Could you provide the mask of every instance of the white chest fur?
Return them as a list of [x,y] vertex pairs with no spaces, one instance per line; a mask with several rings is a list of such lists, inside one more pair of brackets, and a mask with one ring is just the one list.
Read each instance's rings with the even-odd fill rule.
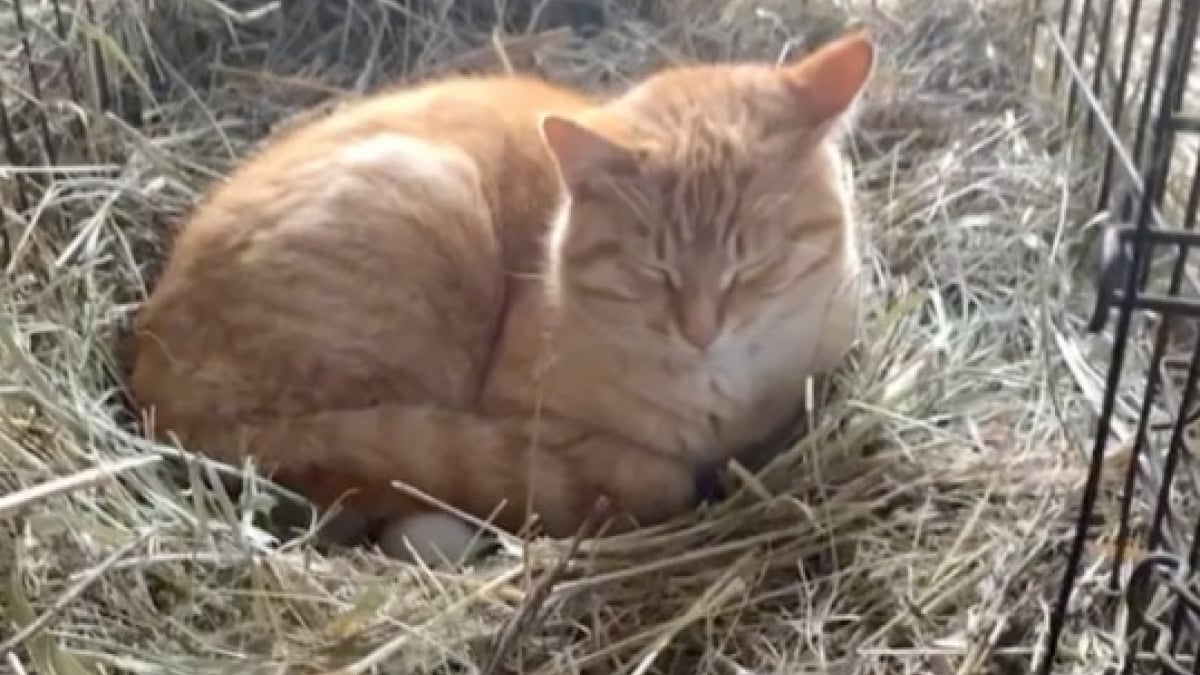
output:
[[819,341],[820,312],[798,313],[772,320],[766,319],[740,333],[727,335],[714,342],[705,353],[669,352],[658,354],[631,346],[614,346],[585,341],[563,346],[560,365],[570,368],[572,387],[556,387],[551,399],[558,412],[616,432],[641,445],[698,461],[725,458],[776,431],[796,410],[803,397],[804,380],[811,372],[811,363]]

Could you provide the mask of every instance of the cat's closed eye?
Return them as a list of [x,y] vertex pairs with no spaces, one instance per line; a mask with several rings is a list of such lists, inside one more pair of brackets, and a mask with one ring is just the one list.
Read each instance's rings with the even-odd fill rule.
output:
[[634,261],[633,265],[642,275],[660,282],[664,284],[672,290],[679,290],[681,283],[678,273],[670,266],[652,259],[640,259]]
[[740,283],[753,283],[759,281],[777,269],[781,262],[779,255],[767,255],[743,261],[732,270],[733,284]]

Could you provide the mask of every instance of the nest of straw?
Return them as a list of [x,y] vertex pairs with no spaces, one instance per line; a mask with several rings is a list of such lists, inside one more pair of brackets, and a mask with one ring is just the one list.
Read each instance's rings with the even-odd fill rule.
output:
[[[0,666],[16,672],[241,673],[935,673],[1024,672],[1037,659],[1070,537],[1102,375],[1092,365],[1106,348],[1083,331],[1092,298],[1092,268],[1078,261],[1091,247],[1086,208],[1096,174],[1061,150],[1067,135],[1048,103],[1027,89],[1029,20],[1016,0],[866,3],[677,0],[514,2],[502,13],[489,2],[330,1],[50,2],[0,2],[0,48],[13,67],[2,74],[8,153],[2,207],[7,262],[0,292],[0,598]],[[386,84],[452,71],[523,69],[591,88],[616,87],[657,67],[699,59],[767,58],[810,48],[852,24],[868,24],[881,45],[881,64],[848,146],[855,163],[869,279],[870,318],[854,360],[838,377],[838,394],[813,413],[808,433],[722,504],[657,529],[590,542],[535,541],[450,572],[406,566],[367,550],[320,551],[311,544],[311,526],[282,536],[265,515],[286,496],[249,475],[236,498],[206,479],[216,468],[132,433],[120,392],[121,360],[112,345],[155,277],[174,225],[210,183],[271,130]],[[1104,602],[1092,599],[1107,552],[1091,547],[1058,657],[1063,672],[1097,672],[1115,656]],[[1111,530],[1106,498],[1097,519]]]

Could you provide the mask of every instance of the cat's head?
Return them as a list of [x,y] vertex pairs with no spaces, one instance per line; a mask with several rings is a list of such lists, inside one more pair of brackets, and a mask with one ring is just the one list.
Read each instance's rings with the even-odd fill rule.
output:
[[551,270],[556,296],[570,315],[594,318],[627,336],[662,335],[672,347],[703,351],[770,314],[793,313],[824,300],[849,271],[852,239],[847,183],[834,138],[873,71],[874,48],[864,33],[851,33],[789,64],[719,64],[667,69],[640,82],[612,100],[574,117],[548,116],[541,121],[542,135],[569,197],[550,238]]

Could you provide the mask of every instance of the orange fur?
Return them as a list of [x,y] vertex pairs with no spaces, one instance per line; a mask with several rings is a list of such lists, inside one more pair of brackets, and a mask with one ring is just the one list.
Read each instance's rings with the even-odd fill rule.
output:
[[555,537],[572,533],[599,494],[642,523],[661,521],[694,505],[696,468],[728,457],[784,422],[799,404],[804,377],[833,368],[851,343],[858,318],[857,262],[847,172],[837,149],[835,129],[868,78],[874,53],[864,37],[852,34],[782,69],[754,63],[668,69],[603,102],[525,76],[453,78],[374,96],[271,140],[202,202],[181,232],[160,281],[138,316],[131,390],[138,404],[152,411],[156,434],[175,433],[186,446],[230,462],[251,453],[279,479],[325,505],[352,489],[351,508],[375,520],[401,518],[427,509],[390,486],[399,479],[481,518],[499,511],[498,524],[513,531],[524,524],[528,505]]

